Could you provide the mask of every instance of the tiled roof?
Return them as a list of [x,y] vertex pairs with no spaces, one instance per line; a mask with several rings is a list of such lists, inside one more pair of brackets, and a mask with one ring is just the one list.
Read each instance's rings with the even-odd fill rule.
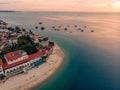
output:
[[20,54],[20,50],[16,50],[18,51],[11,52],[6,54],[5,57],[6,57],[8,61],[12,61],[19,58],[23,56],[21,52]]
[[4,63],[3,67],[4,69],[8,69],[12,67],[14,67],[18,65],[22,64],[34,59],[39,57],[45,54],[42,52],[38,52],[36,53],[31,55],[30,54],[28,58],[14,63],[10,64]]

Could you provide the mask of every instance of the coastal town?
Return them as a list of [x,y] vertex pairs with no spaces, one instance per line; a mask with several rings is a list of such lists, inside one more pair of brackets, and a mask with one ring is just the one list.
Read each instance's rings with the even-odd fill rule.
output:
[[0,20],[0,79],[1,81],[14,76],[23,73],[25,73],[32,68],[37,67],[42,63],[40,62],[44,62],[46,61],[48,56],[52,53],[53,49],[52,47],[54,46],[54,42],[52,42],[46,37],[42,35],[38,35],[34,34],[32,30],[26,31],[28,30],[22,29],[16,26],[15,28],[9,27],[8,28],[8,23],[7,23],[2,20]]

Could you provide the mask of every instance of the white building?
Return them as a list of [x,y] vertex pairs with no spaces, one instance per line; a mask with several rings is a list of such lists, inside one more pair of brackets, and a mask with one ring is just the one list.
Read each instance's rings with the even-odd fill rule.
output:
[[2,68],[3,64],[2,59],[0,59],[0,75],[3,74],[4,74],[3,67]]
[[30,69],[34,67],[36,63],[42,60],[41,56],[45,55],[44,54],[43,52],[38,52],[34,54],[29,55],[28,56],[26,52],[22,50],[18,50],[18,51],[11,52],[6,54],[5,56],[4,54],[4,57],[6,61],[3,65],[2,60],[0,60],[0,74],[2,74],[9,77],[17,74],[25,72]]

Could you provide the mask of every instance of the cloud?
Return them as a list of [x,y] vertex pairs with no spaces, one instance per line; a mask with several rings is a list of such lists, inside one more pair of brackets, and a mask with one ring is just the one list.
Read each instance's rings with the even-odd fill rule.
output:
[[110,5],[106,3],[99,3],[101,4],[96,4],[95,7],[108,7]]
[[120,1],[117,1],[113,3],[112,6],[115,8],[120,8]]

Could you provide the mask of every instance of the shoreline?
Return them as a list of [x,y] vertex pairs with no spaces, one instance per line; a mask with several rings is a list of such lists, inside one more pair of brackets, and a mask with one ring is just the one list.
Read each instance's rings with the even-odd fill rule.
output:
[[53,51],[51,55],[48,57],[46,62],[42,64],[37,68],[33,68],[33,69],[28,71],[27,74],[23,74],[17,75],[8,79],[8,80],[3,83],[0,84],[0,86],[1,90],[26,90],[31,89],[39,84],[40,84],[48,79],[58,70],[62,63],[64,59],[64,53],[60,47],[56,44],[55,45],[53,48]]

